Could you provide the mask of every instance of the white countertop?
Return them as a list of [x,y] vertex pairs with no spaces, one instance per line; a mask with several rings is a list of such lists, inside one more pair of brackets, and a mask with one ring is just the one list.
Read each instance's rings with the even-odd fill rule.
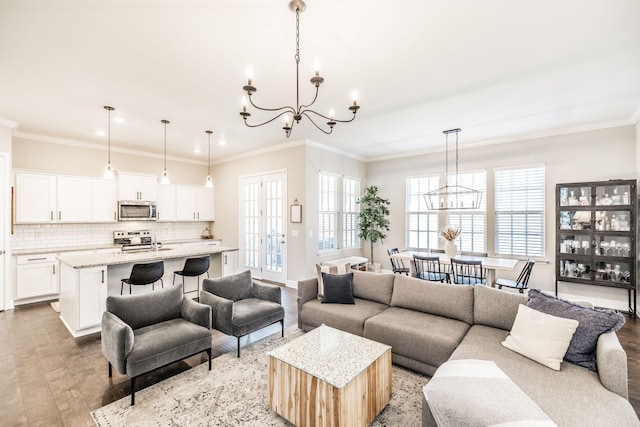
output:
[[[24,249],[12,249],[12,256],[31,255],[48,253],[55,253],[74,252],[91,250],[114,249],[120,249],[123,245],[108,244],[104,245],[80,246],[48,247],[43,247]],[[199,243],[206,244],[214,242],[221,242],[221,239],[188,239],[186,240],[162,240],[162,244],[165,246],[176,244],[195,244]]]
[[136,252],[136,251],[123,252],[119,249],[116,249],[112,252],[108,252],[81,254],[63,253],[56,258],[60,261],[74,268],[84,268],[111,265],[125,264],[175,258],[184,258],[194,256],[219,253],[238,250],[239,248],[203,243],[172,247],[171,245],[165,245],[157,251],[153,250]]

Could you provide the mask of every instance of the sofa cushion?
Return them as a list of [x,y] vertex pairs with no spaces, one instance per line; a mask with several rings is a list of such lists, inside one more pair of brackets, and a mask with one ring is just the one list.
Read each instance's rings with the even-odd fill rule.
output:
[[236,301],[252,297],[251,296],[252,288],[252,280],[250,270],[246,270],[246,271],[233,275],[210,279],[203,279],[203,290],[232,301]]
[[318,282],[318,299],[322,299],[324,294],[324,286],[322,273],[335,274],[345,274],[350,272],[351,266],[350,262],[342,265],[326,265],[316,264],[316,270]]
[[282,305],[274,302],[256,298],[248,298],[233,303],[233,314],[231,319],[234,336],[243,336],[284,319],[285,311]]
[[391,302],[391,306],[399,307],[442,316],[463,321],[470,325],[473,321],[473,309],[474,301],[473,287],[468,285],[454,285],[428,281],[402,275],[396,275],[393,287],[393,294]]
[[511,330],[518,310],[518,306],[527,302],[527,298],[525,295],[498,289],[486,286],[476,286],[474,289],[474,324],[478,324],[495,327],[506,330]]
[[354,296],[360,298],[378,302],[386,305],[390,305],[392,297],[394,282],[396,275],[388,273],[379,273],[358,271],[354,271],[353,280],[353,292]]
[[465,322],[437,315],[415,311],[399,307],[392,307],[379,314],[370,318],[365,322],[364,331],[364,337],[392,346],[392,352],[436,367],[447,361],[451,354],[469,329],[469,325]]
[[168,320],[180,317],[182,307],[183,297],[182,285],[174,286],[148,292],[130,295],[111,295],[106,298],[106,311],[113,313],[120,319],[134,330]]
[[134,331],[134,345],[126,360],[126,372],[130,377],[134,377],[205,350],[211,348],[212,340],[211,333],[209,329],[180,318],[162,322],[153,324]]
[[326,273],[322,273],[324,285],[324,293],[322,303],[354,304],[353,289],[353,273],[351,273],[336,275]]
[[530,308],[524,305],[520,305],[513,327],[509,335],[502,344],[506,347],[546,366],[554,370],[558,370],[572,338],[578,325],[578,321],[549,315]]
[[318,300],[310,300],[304,304],[299,315],[302,322],[303,329],[308,330],[319,326],[322,324],[357,335],[362,336],[363,334],[365,320],[387,309],[388,306],[377,302],[363,299],[355,298],[355,304],[323,304]]
[[640,426],[635,410],[626,399],[604,388],[597,374],[582,367],[569,363],[563,363],[561,371],[555,371],[505,348],[501,344],[510,332],[482,325],[473,325],[451,356],[451,360],[468,359],[492,360],[559,426],[576,427],[608,425],[619,426]]
[[599,336],[603,333],[619,330],[625,324],[625,319],[622,314],[611,310],[599,309],[587,307],[548,295],[536,289],[531,289],[529,293],[529,299],[527,306],[539,311],[552,315],[564,318],[577,320],[579,323],[565,356],[565,360],[587,368],[596,372],[596,347]]
[[449,361],[442,365],[423,389],[424,396],[434,420],[439,427],[515,425],[545,427],[556,426],[531,398],[527,395],[492,361],[468,359]]

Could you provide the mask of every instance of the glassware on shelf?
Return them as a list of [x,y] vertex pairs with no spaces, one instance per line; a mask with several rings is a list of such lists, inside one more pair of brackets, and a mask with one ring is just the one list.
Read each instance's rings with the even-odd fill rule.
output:
[[605,192],[604,197],[598,198],[597,202],[596,204],[604,206],[609,206],[613,204],[613,202],[608,193],[606,193]]
[[579,198],[578,203],[580,206],[589,206],[590,204],[589,200],[587,196],[584,188],[581,188],[581,193]]
[[581,242],[581,246],[585,255],[589,254],[589,250],[590,242],[586,240],[584,240]]
[[618,195],[618,188],[616,187],[614,187],[612,196],[611,197],[612,203],[610,204],[616,205],[620,205],[622,202],[622,197],[619,193]]
[[625,205],[629,205],[630,201],[629,197],[629,193],[626,191],[625,191],[622,197],[622,203]]
[[601,241],[600,243],[601,253],[602,255],[607,256],[608,256],[608,252],[610,247],[610,242],[606,241]]
[[622,246],[623,256],[628,257],[630,254],[630,249],[631,251],[630,244],[631,243],[623,243]]
[[568,201],[568,205],[571,206],[577,206],[579,205],[579,201],[577,197],[576,196],[575,191],[571,190],[570,193],[570,195]]

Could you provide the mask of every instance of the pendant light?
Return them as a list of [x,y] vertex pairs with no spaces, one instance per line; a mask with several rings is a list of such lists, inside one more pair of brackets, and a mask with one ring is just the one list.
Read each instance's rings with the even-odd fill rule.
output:
[[166,125],[170,123],[168,120],[161,120],[161,121],[164,125],[164,169],[162,173],[160,183],[168,185],[170,182],[169,176],[166,165],[166,148],[167,144],[166,131]]
[[114,107],[108,106],[104,106],[104,109],[108,111],[108,162],[105,168],[103,178],[112,180],[115,179],[114,168],[110,161],[110,135],[111,113],[114,109]]
[[[459,128],[442,131],[445,136],[445,186],[427,193],[423,195],[426,203],[429,210],[449,210],[476,209],[480,208],[482,197],[482,192],[478,190],[464,186],[458,184],[458,135],[461,129]],[[448,162],[448,136],[454,132],[456,138],[455,153],[455,185],[449,185]]]
[[205,185],[206,188],[213,188],[213,181],[210,172],[210,155],[211,141],[210,139],[213,132],[209,130],[206,130],[208,131],[204,131],[208,134],[208,174],[206,178]]

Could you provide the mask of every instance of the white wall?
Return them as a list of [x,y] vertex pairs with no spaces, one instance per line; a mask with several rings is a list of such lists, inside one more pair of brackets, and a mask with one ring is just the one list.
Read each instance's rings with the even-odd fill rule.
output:
[[[305,148],[302,142],[294,143],[290,147],[262,153],[227,162],[214,165],[212,170],[216,191],[216,221],[212,230],[215,237],[223,239],[224,245],[239,246],[239,181],[242,176],[260,175],[272,172],[287,170],[287,206],[292,204],[296,198],[301,205],[305,206]],[[303,214],[303,224],[289,222],[287,211],[287,271],[288,281],[290,285],[300,279],[304,270],[305,233],[302,231],[307,217]],[[292,236],[294,230],[298,231],[298,237]]]
[[304,231],[307,237],[306,252],[306,258],[304,274],[300,279],[315,276],[315,264],[325,260],[334,259],[355,255],[362,255],[362,251],[358,250],[349,252],[333,253],[320,256],[318,252],[318,220],[319,198],[319,172],[323,171],[341,175],[348,177],[361,179],[362,190],[367,184],[365,180],[366,174],[366,166],[364,162],[319,148],[315,146],[309,145],[306,152],[306,202],[303,206],[305,220],[304,224]]
[[[493,168],[544,163],[546,167],[546,236],[545,248],[548,264],[537,263],[532,273],[530,286],[549,291],[555,291],[555,183],[616,179],[635,179],[637,175],[636,156],[636,129],[633,125],[586,132],[459,150],[459,171],[487,169],[488,204],[492,206],[493,194]],[[404,214],[405,180],[406,176],[434,173],[444,173],[444,152],[391,160],[372,162],[367,165],[367,184],[378,186],[380,195],[391,200],[390,210],[391,231],[383,246],[376,246],[375,258],[386,261],[382,268],[390,268],[385,249],[393,246],[404,247]],[[598,305],[622,309],[627,309],[627,290],[575,284],[561,284],[560,291],[561,295],[591,298]],[[493,253],[493,213],[490,208],[487,214],[488,237],[488,252]],[[517,276],[518,271],[514,271],[512,277]],[[520,262],[516,269],[522,268]]]

